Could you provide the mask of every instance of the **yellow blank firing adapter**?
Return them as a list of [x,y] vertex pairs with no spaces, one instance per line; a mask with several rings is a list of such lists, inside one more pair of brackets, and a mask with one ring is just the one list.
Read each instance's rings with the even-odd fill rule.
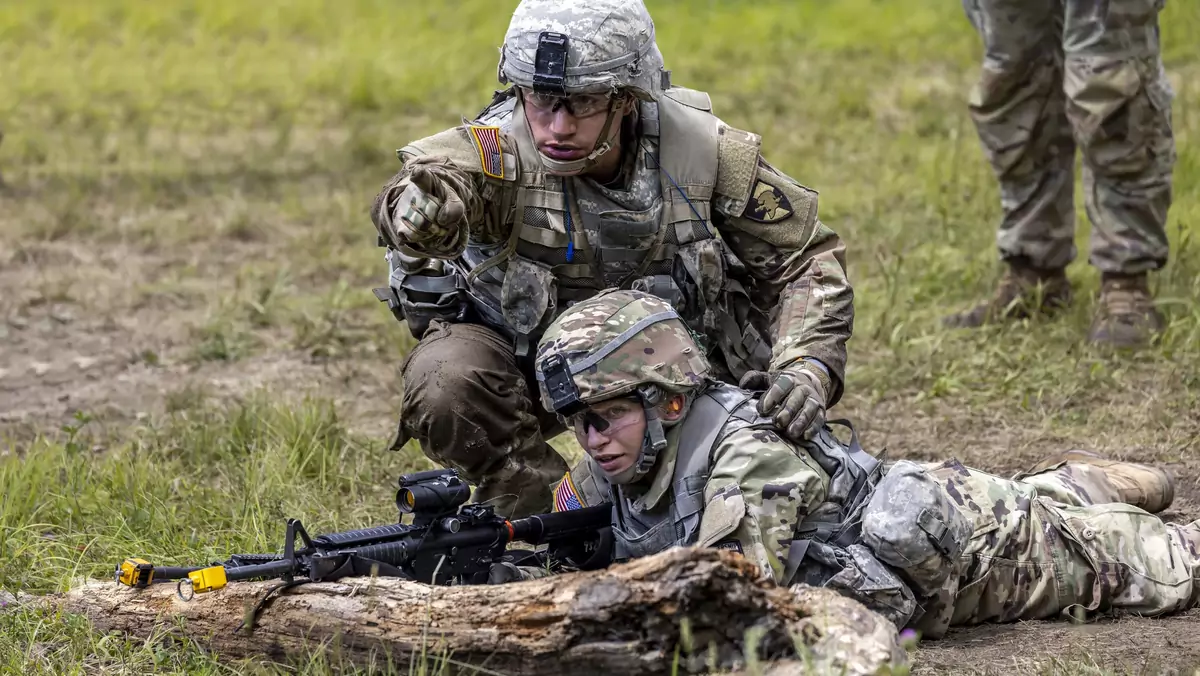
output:
[[130,558],[123,561],[117,571],[117,579],[119,583],[132,587],[141,588],[148,587],[152,581],[154,568],[150,562],[139,558]]
[[203,593],[223,588],[227,583],[227,577],[225,567],[218,565],[205,568],[188,573],[188,578],[191,580],[193,592],[198,593]]

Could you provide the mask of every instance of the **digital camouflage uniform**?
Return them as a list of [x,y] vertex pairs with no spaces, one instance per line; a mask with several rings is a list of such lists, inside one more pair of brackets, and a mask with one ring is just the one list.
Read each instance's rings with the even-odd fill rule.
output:
[[[653,26],[639,0],[602,0],[584,5],[554,0],[525,0],[517,10],[504,45],[501,71],[507,79],[540,45],[538,35],[549,28],[572,34],[566,75],[605,50],[638,54],[625,74],[638,98],[636,112],[622,120],[623,166],[619,180],[605,186],[584,177],[550,174],[534,142],[515,89],[503,90],[475,120],[410,144],[398,151],[403,167],[377,196],[371,213],[393,270],[388,288],[376,291],[421,339],[401,369],[405,387],[398,443],[415,437],[428,457],[457,469],[479,488],[475,499],[492,499],[502,513],[521,515],[549,507],[550,488],[567,466],[545,441],[562,429],[533,395],[531,348],[552,319],[571,305],[610,287],[641,288],[671,300],[702,341],[707,355],[724,378],[735,381],[751,372],[805,372],[820,385],[824,407],[840,399],[853,317],[853,293],[844,269],[844,248],[838,236],[817,219],[817,194],[770,166],[759,154],[760,136],[732,128],[713,115],[707,94],[670,85],[653,40]],[[580,91],[614,85],[578,77]]]
[[[1015,288],[1042,282],[1046,287],[1045,305],[1065,304],[1070,298],[1069,284],[1061,271],[1075,258],[1074,168],[1076,147],[1082,152],[1085,208],[1093,226],[1089,259],[1106,281],[1100,310],[1126,314],[1150,313],[1145,273],[1163,267],[1169,255],[1165,224],[1172,196],[1171,177],[1175,156],[1171,119],[1172,91],[1161,61],[1158,15],[1166,0],[963,0],[965,12],[982,39],[985,53],[980,79],[971,94],[969,108],[985,152],[999,181],[1003,215],[997,237],[1000,256],[1012,269],[1006,279]],[[984,319],[981,307],[974,318],[950,319],[951,324],[973,325]],[[1012,300],[1002,286],[997,303]],[[1116,338],[1099,336],[1106,343]]]
[[[1192,607],[1200,597],[1200,523],[1167,524],[1143,508],[1165,510],[1173,497],[1172,479],[1162,470],[1073,451],[1010,480],[949,462],[919,464],[901,460],[888,468],[862,456],[856,441],[830,444],[826,435],[800,445],[783,439],[753,414],[753,393],[707,381],[708,366],[695,355],[694,344],[658,301],[628,292],[609,292],[575,307],[549,328],[537,354],[543,401],[549,409],[573,398],[588,406],[633,392],[645,384],[691,395],[686,415],[667,430],[666,443],[649,472],[634,482],[612,484],[590,457],[585,457],[555,488],[555,510],[562,511],[612,502],[616,560],[648,555],[676,545],[716,546],[738,550],[781,583],[804,582],[829,586],[858,599],[903,626],[915,627],[928,637],[939,637],[952,625],[1052,618],[1066,612],[1124,610],[1152,616]],[[550,377],[547,365],[559,354],[566,359],[572,385]],[[820,533],[832,517],[844,523]],[[920,493],[933,488],[940,502]]]

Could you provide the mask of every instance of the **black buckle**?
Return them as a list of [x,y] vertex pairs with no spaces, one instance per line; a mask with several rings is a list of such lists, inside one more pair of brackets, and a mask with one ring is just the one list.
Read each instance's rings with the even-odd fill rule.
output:
[[580,399],[578,390],[571,376],[568,364],[564,356],[560,353],[551,355],[543,360],[540,367],[544,376],[544,381],[554,412],[565,417],[569,417],[580,412],[586,407]]
[[544,32],[540,34],[535,59],[535,71],[533,79],[533,90],[540,93],[566,94],[565,83],[568,49],[568,36],[564,34],[551,32]]

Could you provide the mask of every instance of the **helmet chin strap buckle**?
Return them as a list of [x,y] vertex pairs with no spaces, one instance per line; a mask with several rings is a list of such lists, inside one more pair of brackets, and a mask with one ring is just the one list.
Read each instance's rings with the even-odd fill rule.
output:
[[645,412],[646,424],[646,431],[643,439],[642,450],[637,463],[637,477],[643,476],[651,471],[656,463],[659,455],[667,446],[663,425],[657,413],[657,406],[662,397],[662,392],[658,387],[652,386],[639,387],[637,391]]
[[607,140],[598,145],[590,154],[577,160],[565,161],[556,160],[538,152],[540,159],[552,175],[576,175],[584,172],[591,168],[601,156],[610,151],[613,147],[611,141]]

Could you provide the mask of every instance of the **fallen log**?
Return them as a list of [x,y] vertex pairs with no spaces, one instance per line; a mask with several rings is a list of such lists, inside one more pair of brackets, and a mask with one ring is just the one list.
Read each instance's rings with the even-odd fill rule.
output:
[[176,595],[174,583],[138,590],[90,579],[65,594],[60,601],[68,611],[85,614],[97,629],[147,637],[165,631],[195,640],[217,654],[230,657],[294,658],[323,643],[337,643],[341,656],[353,663],[377,663],[382,657],[401,665],[425,655],[448,656],[448,665],[472,665],[503,674],[668,674],[677,659],[680,673],[745,668],[756,664],[768,667],[767,673],[803,673],[792,669],[816,666],[821,673],[869,674],[906,660],[892,624],[855,602],[830,591],[808,587],[780,588],[763,579],[757,568],[736,554],[712,549],[677,549],[600,571],[575,573],[504,585],[439,587],[391,578],[356,578],[297,586],[274,596],[258,615],[252,633],[238,626],[275,581],[239,582],[185,602]]

